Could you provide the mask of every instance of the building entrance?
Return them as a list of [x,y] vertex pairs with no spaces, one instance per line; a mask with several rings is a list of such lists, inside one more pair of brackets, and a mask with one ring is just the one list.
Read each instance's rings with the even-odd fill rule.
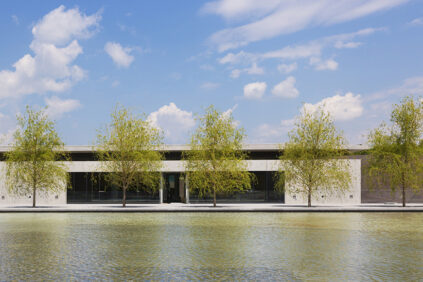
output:
[[169,203],[176,202],[180,202],[184,203],[186,202],[185,195],[185,186],[184,175],[181,173],[165,173],[163,176],[164,180],[163,199],[164,202]]

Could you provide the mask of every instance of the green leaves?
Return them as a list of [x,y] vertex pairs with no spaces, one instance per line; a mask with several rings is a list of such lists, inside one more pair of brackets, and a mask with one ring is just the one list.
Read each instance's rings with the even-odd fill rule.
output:
[[276,186],[280,189],[284,188],[289,192],[293,194],[302,194],[307,196],[311,206],[311,199],[317,190],[331,193],[343,191],[348,189],[351,182],[350,166],[348,161],[339,159],[345,154],[345,148],[346,142],[341,132],[337,131],[330,114],[319,108],[312,112],[304,112],[298,117],[294,128],[289,134],[289,141],[282,147],[280,175]]
[[162,144],[162,136],[160,131],[152,126],[143,115],[139,116],[134,115],[127,109],[121,106],[117,106],[111,116],[112,122],[97,134],[97,152],[98,158],[101,163],[101,170],[110,173],[106,174],[107,181],[122,188],[125,192],[127,188],[136,183],[143,184],[152,190],[157,189],[160,181],[160,170],[162,163],[163,155],[158,150]]
[[206,109],[205,114],[197,119],[199,125],[191,138],[191,150],[184,153],[184,158],[186,161],[186,170],[188,171],[190,184],[191,189],[197,189],[200,196],[204,196],[219,193],[231,193],[235,191],[240,191],[251,188],[251,176],[247,169],[245,162],[246,154],[242,150],[242,142],[245,135],[243,129],[237,129],[232,116],[223,114],[218,111],[212,106]]
[[421,98],[416,98],[407,96],[402,99],[400,104],[394,105],[391,115],[391,125],[389,126],[383,123],[380,127],[374,130],[369,134],[368,141],[371,146],[369,161],[367,166],[368,172],[368,177],[372,178],[371,184],[378,186],[388,186],[394,191],[399,188],[403,191],[403,205],[405,205],[405,190],[410,188],[416,190],[421,189],[423,185],[423,150],[422,146],[423,122],[423,103]]
[[36,111],[27,106],[25,115],[17,117],[18,123],[18,128],[14,135],[14,142],[11,149],[6,155],[6,160],[7,168],[6,172],[7,178],[7,185],[12,193],[20,195],[26,195],[32,191],[34,197],[33,202],[35,207],[35,191],[44,192],[56,192],[66,189],[66,184],[68,180],[68,175],[64,161],[68,159],[67,155],[64,151],[64,145],[60,138],[55,130],[54,123],[49,119],[44,110]]

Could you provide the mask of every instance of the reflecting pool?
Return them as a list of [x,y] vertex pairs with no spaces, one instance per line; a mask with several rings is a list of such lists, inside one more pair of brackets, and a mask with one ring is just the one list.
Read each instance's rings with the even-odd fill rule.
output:
[[295,281],[310,280],[342,281],[349,280],[415,281],[423,279],[423,213],[56,213],[31,213],[27,214],[0,214],[0,281],[7,280],[138,280],[142,279],[159,280],[247,280],[291,280]]

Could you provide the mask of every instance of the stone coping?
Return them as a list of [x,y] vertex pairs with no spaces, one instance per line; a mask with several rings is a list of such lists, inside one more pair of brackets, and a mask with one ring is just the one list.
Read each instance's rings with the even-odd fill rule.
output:
[[406,207],[403,207],[399,204],[365,204],[353,206],[321,206],[317,205],[309,208],[302,205],[288,205],[275,203],[259,204],[229,204],[225,203],[219,204],[215,207],[208,203],[196,204],[189,204],[173,203],[171,204],[129,204],[124,208],[119,204],[71,204],[60,206],[41,206],[34,208],[27,206],[0,206],[0,213],[34,212],[126,212],[423,212],[423,204],[410,204]]

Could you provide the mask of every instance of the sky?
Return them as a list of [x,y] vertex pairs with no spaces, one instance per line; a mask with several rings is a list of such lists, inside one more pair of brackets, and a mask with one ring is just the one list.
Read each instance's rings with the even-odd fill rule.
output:
[[66,145],[93,145],[98,130],[110,122],[110,114],[118,103],[143,116],[155,126],[161,128],[167,144],[186,144],[196,125],[196,119],[211,103],[222,112],[231,113],[239,126],[246,130],[246,143],[285,143],[297,117],[303,109],[312,110],[320,106],[330,113],[350,144],[364,144],[369,131],[384,121],[388,121],[393,104],[398,102],[406,95],[423,95],[423,1],[419,0],[228,0],[206,1],[193,0],[175,1],[26,1],[1,1],[0,10],[0,133],[3,145],[11,142],[16,125],[16,116],[24,112],[27,105],[37,108],[47,107],[47,115],[56,122],[57,130]]

